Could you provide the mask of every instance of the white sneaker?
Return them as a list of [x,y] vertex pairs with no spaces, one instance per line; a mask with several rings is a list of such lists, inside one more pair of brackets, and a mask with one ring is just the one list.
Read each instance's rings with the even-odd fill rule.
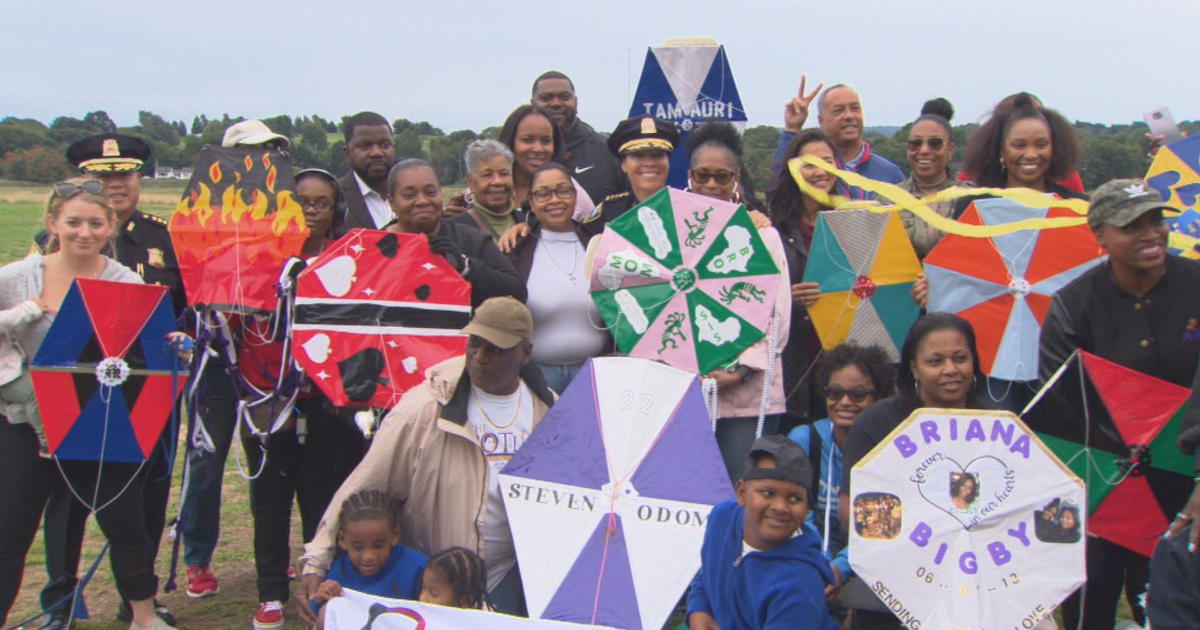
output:
[[176,630],[176,628],[168,624],[156,615],[153,620],[152,624],[149,626],[142,626],[135,621],[131,623],[129,630]]

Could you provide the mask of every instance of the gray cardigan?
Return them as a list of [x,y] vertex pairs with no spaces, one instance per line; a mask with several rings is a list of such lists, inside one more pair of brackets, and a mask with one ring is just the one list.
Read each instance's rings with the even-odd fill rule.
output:
[[[0,267],[0,310],[11,309],[26,301],[42,294],[44,275],[43,258],[41,254],[31,253],[25,259]],[[52,323],[55,316],[50,314],[40,316],[12,331],[11,337],[30,359],[35,355]],[[113,259],[106,258],[106,265],[98,277],[102,280],[142,284],[142,279],[135,273]],[[23,414],[7,414],[14,423],[23,418]]]

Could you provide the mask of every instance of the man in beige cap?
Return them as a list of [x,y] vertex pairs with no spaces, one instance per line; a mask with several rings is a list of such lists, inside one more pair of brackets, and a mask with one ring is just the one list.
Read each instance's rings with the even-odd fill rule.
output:
[[[1193,385],[1200,352],[1200,262],[1167,254],[1168,231],[1162,212],[1172,208],[1162,202],[1158,192],[1141,179],[1118,179],[1099,186],[1091,197],[1087,221],[1108,258],[1055,293],[1043,326],[1040,341],[1039,374],[1046,380],[1078,349],[1149,375],[1186,387]],[[1144,621],[1144,612],[1138,598],[1147,582],[1148,558],[1101,538],[1087,538],[1087,593],[1082,602],[1078,592],[1063,603],[1065,627],[1112,627],[1123,586],[1135,620]],[[1156,495],[1183,498],[1178,487],[1165,487],[1147,476]],[[1094,429],[1122,445],[1125,439],[1102,426]],[[1145,518],[1145,514],[1130,514],[1128,518]]]
[[498,473],[552,406],[555,395],[547,388],[537,367],[531,361],[533,318],[526,305],[511,297],[495,297],[482,302],[463,332],[469,336],[465,356],[452,359],[428,369],[425,382],[409,391],[385,418],[366,456],[334,495],[311,542],[304,547],[302,580],[296,594],[302,617],[310,621],[308,603],[337,552],[338,517],[345,499],[363,489],[383,490],[403,505],[400,517],[401,543],[431,555],[454,545],[476,550],[484,558],[488,571],[489,601],[501,612],[524,615],[525,609],[512,539],[500,491]]

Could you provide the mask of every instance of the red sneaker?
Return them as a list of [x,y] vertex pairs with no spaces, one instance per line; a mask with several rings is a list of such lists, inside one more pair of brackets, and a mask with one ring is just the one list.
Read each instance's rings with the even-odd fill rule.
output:
[[255,630],[275,630],[283,627],[285,617],[284,612],[283,603],[279,601],[262,602],[253,620],[253,626]]
[[192,567],[190,566],[186,568],[186,573],[188,584],[186,591],[187,595],[192,598],[202,598],[214,596],[220,592],[219,584],[216,577],[211,571],[209,566],[204,566]]
[[286,573],[288,581],[295,581],[297,577],[294,567],[289,566]]

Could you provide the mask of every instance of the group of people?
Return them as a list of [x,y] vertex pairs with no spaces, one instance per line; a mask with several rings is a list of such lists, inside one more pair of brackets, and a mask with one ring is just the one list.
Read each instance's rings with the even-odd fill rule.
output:
[[[264,438],[237,431],[240,382],[269,387],[280,374],[272,322],[253,316],[192,316],[184,330],[225,329],[229,333],[192,361],[184,478],[178,532],[183,542],[188,597],[211,597],[221,592],[214,564],[226,457],[239,434],[253,474],[250,484],[259,607],[251,621],[256,630],[282,628],[293,587],[288,539],[293,502],[299,504],[305,546],[294,588],[297,614],[309,625],[322,625],[322,606],[346,588],[449,605],[526,614],[520,572],[497,475],[589,358],[615,351],[589,294],[587,245],[607,224],[665,187],[680,133],[673,122],[644,116],[622,121],[607,138],[579,119],[575,86],[565,74],[549,71],[533,81],[530,102],[511,111],[496,138],[473,141],[465,151],[467,190],[447,199],[432,166],[419,159],[396,160],[392,129],[381,115],[363,111],[345,121],[347,174],[307,168],[295,172],[295,195],[311,231],[301,256],[312,259],[353,227],[426,235],[431,249],[470,284],[472,308],[465,355],[435,366],[374,426],[353,409],[337,408],[307,381],[283,427]],[[701,568],[686,603],[691,628],[833,627],[847,616],[851,628],[895,628],[901,623],[870,596],[837,600],[839,588],[854,583],[846,543],[851,525],[887,536],[900,508],[883,496],[852,506],[849,470],[917,407],[1019,409],[1038,383],[1014,383],[999,400],[989,395],[972,326],[955,315],[928,312],[910,328],[896,364],[878,347],[850,343],[822,352],[806,310],[822,296],[820,284],[802,282],[819,212],[830,210],[828,194],[870,200],[874,195],[806,162],[793,180],[787,161],[804,155],[923,197],[951,187],[1025,188],[1062,198],[1084,198],[1078,176],[1079,144],[1065,118],[1026,92],[1006,97],[968,141],[961,173],[953,170],[952,107],[943,98],[929,101],[908,129],[908,177],[863,139],[864,107],[857,90],[842,84],[808,91],[804,82],[786,106],[772,182],[763,201],[756,196],[744,164],[740,134],[728,123],[708,122],[691,132],[685,148],[691,192],[745,205],[790,290],[778,292],[770,336],[744,351],[732,365],[704,374],[717,389],[715,437],[738,498],[714,508],[706,533]],[[21,381],[72,281],[80,277],[166,285],[179,312],[188,304],[165,222],[138,210],[139,169],[150,157],[150,146],[128,135],[102,134],[77,141],[66,154],[83,174],[53,187],[36,253],[0,269],[0,390],[5,419],[0,430],[0,612],[8,614],[20,585],[26,552],[43,519],[49,581],[41,596],[48,630],[71,628],[84,521],[92,510],[109,541],[121,604],[118,615],[136,629],[173,627],[176,619],[159,601],[154,565],[165,523],[175,432],[165,431],[146,466],[48,459],[35,405]],[[1141,180],[1118,180],[1092,193],[1087,221],[1108,259],[1055,295],[1039,345],[1043,380],[1079,349],[1190,388],[1200,359],[1200,337],[1185,334],[1200,315],[1200,263],[1167,255],[1162,202]],[[1108,541],[1087,537],[1088,587],[1062,606],[1068,628],[1112,628],[1120,592],[1128,592],[1137,621],[1145,620],[1138,595],[1153,578],[1147,559]],[[1194,604],[1199,486],[1167,533],[1188,543],[1160,546],[1182,558],[1170,610]],[[291,141],[253,119],[229,127],[222,144],[286,151]],[[907,209],[900,214],[917,256],[925,257],[943,235]],[[1200,441],[1200,416],[1188,416],[1179,445],[1191,455]],[[978,483],[965,474],[951,493],[967,510]],[[944,217],[959,218],[972,199],[933,204]],[[926,306],[929,285],[919,280],[910,299]],[[815,101],[818,127],[805,127]]]

